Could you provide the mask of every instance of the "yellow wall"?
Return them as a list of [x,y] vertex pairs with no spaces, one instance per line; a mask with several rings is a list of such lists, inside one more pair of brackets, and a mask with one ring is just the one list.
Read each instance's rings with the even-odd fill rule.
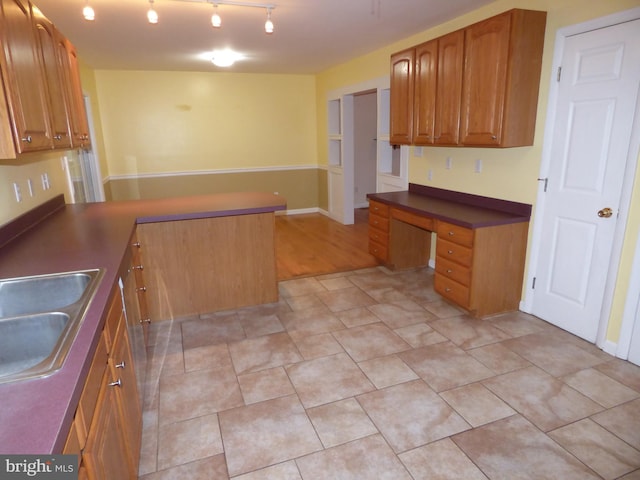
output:
[[110,175],[180,172],[279,166],[312,165],[317,164],[316,141],[315,80],[313,76],[185,72],[99,71],[95,74]]
[[[511,8],[526,8],[548,11],[536,130],[533,146],[513,149],[443,148],[424,148],[422,157],[410,157],[409,180],[415,183],[534,204],[534,215],[537,189],[537,178],[540,170],[542,146],[556,31],[561,28],[638,6],[637,0],[612,0],[604,1],[582,0],[538,0],[534,2],[522,0],[499,0],[475,11],[342,65],[336,66],[318,75],[316,97],[318,113],[318,139],[327,138],[327,124],[326,109],[327,93],[335,89],[356,85],[368,79],[388,74],[390,54],[453,31]],[[640,181],[637,177],[631,203],[634,207],[629,214],[627,228],[606,339],[614,343],[618,341],[625,298],[631,272],[631,264],[640,222]],[[318,157],[320,162],[325,165],[328,157],[326,142],[319,142]],[[483,160],[483,170],[481,174],[474,173],[475,159]],[[446,157],[452,157],[453,169],[445,170]],[[430,168],[433,172],[433,180],[428,182],[427,173]]]
[[[22,158],[18,161],[13,160],[0,160],[0,226],[56,196],[63,193],[68,200],[69,195],[65,173],[62,167],[61,158],[65,155],[75,155],[75,152],[49,152],[42,154],[31,154]],[[40,178],[43,173],[48,173],[51,189],[44,191]],[[15,197],[13,186],[14,181],[19,184],[22,195],[22,201],[17,203]],[[27,182],[30,178],[33,185],[34,197],[29,195]]]

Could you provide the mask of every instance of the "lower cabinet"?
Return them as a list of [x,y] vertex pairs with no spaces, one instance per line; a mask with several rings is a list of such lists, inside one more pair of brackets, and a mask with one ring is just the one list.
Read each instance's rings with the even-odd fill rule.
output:
[[101,338],[85,385],[68,439],[63,453],[76,453],[80,456],[79,477],[91,480],[119,480],[136,479],[141,445],[142,417],[132,353],[120,293],[116,291],[111,303]]

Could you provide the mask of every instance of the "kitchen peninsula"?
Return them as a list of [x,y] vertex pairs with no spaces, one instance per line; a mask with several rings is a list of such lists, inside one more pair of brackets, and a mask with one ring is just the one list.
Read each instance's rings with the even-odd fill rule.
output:
[[[103,342],[103,330],[107,331],[111,312],[121,307],[119,282],[131,269],[131,244],[137,235],[154,244],[145,254],[148,300],[153,303],[155,285],[161,285],[166,271],[174,275],[173,265],[184,265],[178,278],[167,279],[164,301],[188,297],[187,305],[201,301],[191,293],[198,283],[205,284],[211,300],[221,301],[220,305],[204,304],[196,308],[218,309],[278,301],[275,250],[275,212],[286,209],[286,199],[267,193],[232,193],[168,199],[65,205],[62,194],[0,228],[0,277],[6,278],[103,268],[104,274],[62,368],[50,376],[39,379],[0,384],[0,454],[35,454],[60,453],[65,446],[93,359]],[[155,236],[172,233],[169,241]],[[157,251],[163,258],[153,259]],[[112,346],[107,335],[107,350]]]

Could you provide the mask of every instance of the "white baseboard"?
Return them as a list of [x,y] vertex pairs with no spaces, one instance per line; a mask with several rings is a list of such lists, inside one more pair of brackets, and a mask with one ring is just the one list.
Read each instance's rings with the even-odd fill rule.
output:
[[298,214],[317,213],[322,213],[322,211],[317,207],[311,207],[313,208],[295,209],[290,209],[283,211],[278,211],[277,210],[276,215],[294,215]]

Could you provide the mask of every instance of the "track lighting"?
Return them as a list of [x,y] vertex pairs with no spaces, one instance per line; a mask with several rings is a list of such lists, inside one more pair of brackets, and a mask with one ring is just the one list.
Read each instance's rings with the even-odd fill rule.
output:
[[220,28],[222,23],[221,18],[218,13],[218,5],[216,2],[214,5],[214,12],[211,18],[211,23],[214,28]]
[[149,3],[150,7],[147,13],[147,18],[149,23],[152,24],[157,24],[158,22],[158,16],[157,12],[153,9],[154,0],[149,0]]
[[[262,8],[266,9],[266,20],[264,24],[264,29],[266,34],[272,34],[274,31],[274,24],[271,18],[272,11],[276,8],[276,4],[266,3],[254,3],[250,1],[234,0],[166,0],[169,1],[178,1],[190,3],[212,3],[214,11],[211,17],[211,25],[215,28],[220,28],[222,25],[222,20],[218,12],[219,5],[228,5],[236,7],[245,7]],[[147,13],[147,19],[150,24],[157,24],[159,19],[158,13],[154,8],[154,0],[148,0],[149,6]],[[89,0],[85,0],[85,5],[82,11],[85,19],[92,22],[95,18],[95,14],[94,10],[89,4]]]
[[89,4],[89,0],[87,0],[82,12],[85,19],[86,20],[91,21],[95,20],[95,13],[93,9]]
[[265,23],[265,32],[268,34],[272,34],[274,30],[274,25],[271,19],[271,7],[267,7],[267,19]]

